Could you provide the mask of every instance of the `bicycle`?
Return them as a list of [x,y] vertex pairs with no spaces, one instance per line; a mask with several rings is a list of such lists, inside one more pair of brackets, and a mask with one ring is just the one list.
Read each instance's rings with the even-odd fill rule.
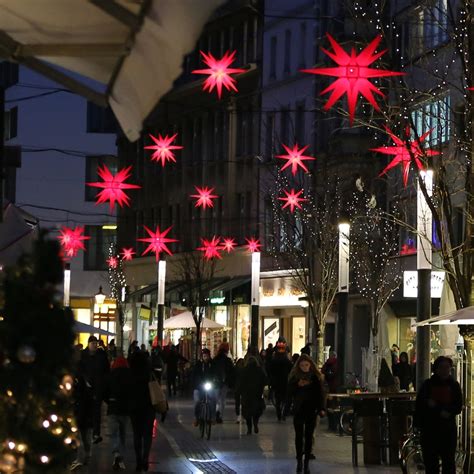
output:
[[198,422],[201,436],[202,439],[206,435],[207,440],[210,439],[212,423],[212,415],[211,406],[209,398],[209,393],[213,387],[210,382],[203,383],[204,392],[204,396],[201,402],[201,406],[199,411],[200,415]]
[[[340,432],[344,433],[351,436],[354,429],[354,411],[352,407],[346,406],[348,407],[340,407],[341,411],[339,421],[340,428]],[[363,389],[361,386],[358,375],[352,372],[347,372],[345,376],[346,386],[345,384],[347,390],[355,393],[363,391]],[[360,417],[356,419],[355,433],[359,436],[362,432],[363,428],[363,421]]]

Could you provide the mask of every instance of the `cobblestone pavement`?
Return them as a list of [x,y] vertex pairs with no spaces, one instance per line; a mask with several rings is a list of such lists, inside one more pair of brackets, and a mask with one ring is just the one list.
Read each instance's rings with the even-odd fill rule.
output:
[[[207,441],[200,438],[197,428],[192,427],[192,401],[187,399],[170,399],[170,411],[165,422],[160,424],[157,435],[153,442],[149,472],[182,474],[197,473],[287,474],[295,472],[296,465],[294,445],[294,434],[291,417],[284,422],[278,422],[273,407],[268,406],[261,420],[259,434],[247,435],[245,423],[236,424],[233,403],[229,400],[224,417],[224,424],[212,426],[211,440]],[[311,461],[311,474],[381,473],[380,474],[401,472],[398,467],[377,466],[353,468],[351,464],[351,452],[350,437],[341,437],[328,431],[324,420],[316,430],[315,452],[316,460]],[[93,447],[91,465],[76,472],[93,474],[100,473],[112,473],[112,458],[107,430],[106,417],[104,419],[103,442]],[[130,427],[127,438],[127,449],[125,456],[126,472],[135,472],[133,446]]]

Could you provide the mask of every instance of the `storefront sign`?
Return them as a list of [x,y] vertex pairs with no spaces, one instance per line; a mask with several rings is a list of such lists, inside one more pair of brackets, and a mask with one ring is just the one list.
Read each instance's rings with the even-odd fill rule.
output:
[[210,300],[210,304],[214,304],[219,305],[224,303],[226,298],[225,299],[225,295],[224,297],[211,297]]
[[[404,271],[403,280],[403,296],[409,298],[417,298],[418,282],[418,275],[417,271]],[[431,298],[440,298],[445,278],[445,272],[433,271],[431,273]]]

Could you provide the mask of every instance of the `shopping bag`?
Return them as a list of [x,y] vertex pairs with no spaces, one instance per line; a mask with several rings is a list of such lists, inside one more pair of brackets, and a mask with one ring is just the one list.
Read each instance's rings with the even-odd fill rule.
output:
[[154,375],[155,374],[151,374],[151,379],[148,384],[150,396],[151,403],[157,412],[161,413],[167,410],[167,403],[165,394],[160,384]]

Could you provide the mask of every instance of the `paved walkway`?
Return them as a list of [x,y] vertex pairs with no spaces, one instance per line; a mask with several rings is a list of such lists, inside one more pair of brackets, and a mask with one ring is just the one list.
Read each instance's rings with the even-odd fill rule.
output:
[[[268,406],[261,420],[259,434],[247,435],[245,423],[236,424],[233,403],[229,401],[222,425],[213,425],[210,441],[201,440],[197,428],[192,427],[192,401],[179,399],[170,399],[170,411],[165,423],[160,424],[157,436],[153,442],[149,472],[181,474],[198,473],[288,474],[295,472],[296,465],[294,445],[294,434],[291,418],[284,422],[277,422],[273,406]],[[380,466],[353,468],[351,464],[351,453],[350,438],[346,436],[342,437],[327,431],[325,421],[316,429],[315,461],[311,461],[311,474],[381,473],[380,474],[401,472],[399,468]],[[91,465],[82,469],[78,472],[91,474],[102,473],[112,473],[112,461],[106,423],[103,432],[104,441],[93,448]],[[125,456],[126,472],[135,472],[133,445],[130,428],[128,433],[127,450]]]

